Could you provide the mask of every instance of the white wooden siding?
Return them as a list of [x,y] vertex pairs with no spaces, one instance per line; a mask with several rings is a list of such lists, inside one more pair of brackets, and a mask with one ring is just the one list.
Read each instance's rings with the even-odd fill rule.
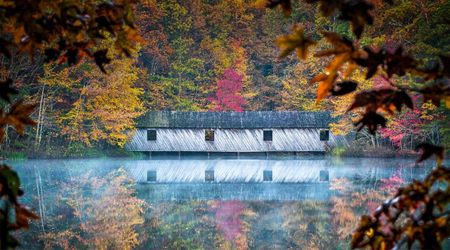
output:
[[328,142],[320,141],[319,129],[308,128],[302,129],[273,129],[273,141],[263,141],[263,129],[215,129],[214,141],[205,141],[205,129],[166,129],[168,128],[157,129],[157,141],[147,141],[147,129],[141,129],[137,130],[129,143],[127,143],[126,148],[131,151],[173,152],[259,152],[321,152],[325,150],[326,144],[333,145],[337,143],[346,144],[345,138],[333,136],[330,132],[330,139]]

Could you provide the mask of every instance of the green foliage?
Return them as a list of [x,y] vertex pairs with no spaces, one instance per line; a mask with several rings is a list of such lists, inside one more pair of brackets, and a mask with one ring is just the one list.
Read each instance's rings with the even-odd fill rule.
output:
[[99,148],[86,146],[83,142],[73,142],[68,145],[68,146],[64,153],[64,157],[75,158],[80,158],[84,157],[91,158],[106,157],[105,152],[101,149]]
[[448,23],[448,18],[447,16],[450,11],[450,4],[448,1],[444,1],[442,4],[432,3],[427,7],[434,11],[426,15],[420,15],[417,24],[417,32],[415,32],[415,37],[417,49],[415,51],[424,57],[428,55],[432,55],[436,56],[442,53],[448,53],[450,50],[450,36],[442,34],[449,34],[450,30]]
[[331,155],[334,156],[339,157],[343,155],[343,154],[346,150],[346,148],[344,147],[333,147],[331,151]]
[[23,160],[27,159],[27,155],[25,153],[21,152],[13,152],[5,154],[5,158],[11,160]]

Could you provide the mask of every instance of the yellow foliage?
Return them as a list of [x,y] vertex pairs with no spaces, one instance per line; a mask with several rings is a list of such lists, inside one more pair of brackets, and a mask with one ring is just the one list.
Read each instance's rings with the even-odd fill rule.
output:
[[[90,63],[85,63],[70,69],[57,70],[55,66],[45,65],[45,75],[38,80],[43,84],[47,84],[52,88],[64,87],[67,92],[72,96],[76,98],[71,104],[71,108],[57,118],[57,122],[61,129],[60,134],[67,136],[72,141],[79,141],[89,146],[94,142],[99,141],[105,141],[109,143],[123,147],[129,137],[134,129],[134,119],[139,116],[144,112],[143,104],[140,98],[143,94],[143,90],[135,86],[137,80],[141,70],[135,66],[133,58],[121,58],[113,61],[107,68],[108,74],[104,74],[96,67]],[[65,104],[71,100],[63,100]]]
[[[73,242],[80,241],[77,245],[84,244],[91,248],[102,249],[132,249],[139,244],[143,240],[137,232],[136,227],[142,225],[144,222],[143,212],[146,205],[144,201],[139,199],[134,196],[133,180],[128,177],[124,169],[120,169],[111,173],[104,178],[91,177],[87,175],[71,182],[63,184],[62,190],[65,194],[64,198],[66,202],[73,210],[73,215],[77,217],[80,224],[73,223],[69,224],[69,228],[59,232],[51,232],[47,233],[42,237],[45,243],[46,248],[53,248],[56,246],[66,249],[76,249]],[[85,196],[86,190],[89,190],[90,196]]]
[[286,76],[281,80],[283,88],[281,92],[282,103],[283,105],[280,109],[287,110],[295,110],[316,111],[323,110],[327,106],[328,102],[322,102],[317,104],[315,100],[316,86],[310,83],[310,79],[320,71],[321,66],[325,64],[323,60],[319,60],[312,57],[307,60],[290,66],[286,70]]
[[353,102],[355,96],[358,92],[366,90],[371,89],[373,85],[371,81],[365,79],[365,73],[360,70],[353,70],[353,73],[349,76],[349,80],[353,80],[359,83],[357,91],[342,96],[334,97],[330,98],[330,108],[332,112],[332,116],[339,118],[337,122],[330,124],[330,128],[332,133],[336,135],[345,135],[354,129],[354,122],[359,118],[361,114],[359,110],[348,112],[349,105]]

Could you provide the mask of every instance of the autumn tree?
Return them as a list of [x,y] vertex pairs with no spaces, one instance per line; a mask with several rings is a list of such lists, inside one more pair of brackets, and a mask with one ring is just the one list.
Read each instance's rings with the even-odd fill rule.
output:
[[62,69],[68,73],[64,74],[48,72],[46,77],[39,78],[43,84],[47,84],[51,88],[59,88],[63,93],[59,92],[60,97],[67,97],[60,101],[60,109],[54,114],[60,135],[67,136],[69,142],[82,142],[88,146],[95,142],[104,141],[114,145],[123,146],[128,138],[129,133],[133,133],[134,123],[134,119],[141,115],[143,111],[143,107],[140,97],[144,90],[135,86],[140,73],[140,69],[135,66],[135,62],[133,58],[126,58],[119,60],[115,60],[106,67],[110,72],[109,74],[103,74],[95,67],[87,62],[75,67]]
[[[390,139],[395,146],[401,149],[413,149],[417,141],[424,141],[426,134],[424,130],[425,126],[428,121],[423,118],[424,112],[420,106],[420,102],[416,101],[419,105],[416,105],[415,109],[402,112],[399,116],[394,118],[390,120],[385,128],[380,129],[381,135]],[[417,97],[413,97],[413,100],[418,98]]]
[[231,68],[225,70],[224,74],[222,79],[217,82],[217,89],[214,97],[211,98],[211,101],[214,107],[211,109],[214,111],[235,111],[242,112],[245,104],[245,100],[242,96],[241,92],[243,87],[243,77],[233,69]]

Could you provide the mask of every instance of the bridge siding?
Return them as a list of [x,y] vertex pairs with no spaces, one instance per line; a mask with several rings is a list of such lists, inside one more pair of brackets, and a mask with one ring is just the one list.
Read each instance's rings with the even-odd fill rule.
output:
[[[161,128],[157,129],[157,141],[147,141],[147,129],[140,128],[136,132],[132,139],[125,147],[131,151],[175,152],[179,151],[188,152],[289,152],[300,152],[304,151],[313,152],[321,152],[325,150],[326,142],[320,141],[319,134],[320,129],[316,128],[300,128],[272,129],[273,133],[273,142],[263,141],[263,129],[215,129],[214,142],[205,141],[205,129],[177,129]],[[342,144],[346,144],[345,138],[333,136],[330,132],[330,140],[326,143],[329,145]]]

